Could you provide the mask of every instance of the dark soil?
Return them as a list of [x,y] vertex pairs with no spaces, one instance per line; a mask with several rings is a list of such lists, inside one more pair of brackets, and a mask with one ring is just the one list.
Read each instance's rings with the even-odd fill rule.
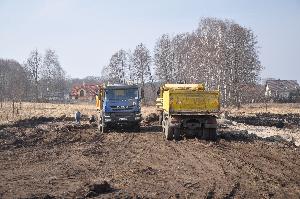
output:
[[217,142],[210,142],[194,139],[184,139],[178,142],[165,140],[156,122],[142,126],[140,133],[120,130],[114,131],[104,134],[100,134],[95,126],[88,124],[77,125],[65,120],[55,118],[49,121],[44,121],[34,125],[5,126],[0,131],[0,198],[114,198],[271,198],[300,198],[300,149],[287,143],[276,140],[267,140],[242,132],[233,132],[228,129],[220,129]]
[[244,123],[249,125],[260,126],[267,126],[271,127],[273,126],[279,128],[294,126],[299,127],[300,125],[300,115],[298,114],[282,114],[262,113],[258,113],[254,115],[256,116],[251,116],[239,115],[229,116],[228,119],[235,121],[239,123]]

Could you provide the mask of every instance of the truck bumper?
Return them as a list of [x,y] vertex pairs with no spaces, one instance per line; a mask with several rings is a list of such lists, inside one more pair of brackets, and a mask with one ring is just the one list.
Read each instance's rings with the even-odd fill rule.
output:
[[[201,124],[203,125],[199,124],[199,125],[195,127],[201,127],[201,126],[205,128],[216,128],[219,126],[216,124]],[[171,125],[169,126],[176,128],[180,128],[182,124],[180,123],[173,123],[175,124],[172,123],[168,125]]]
[[217,128],[219,126],[216,124],[204,124],[204,128]]
[[107,123],[129,123],[140,122],[142,120],[141,113],[128,113],[124,112],[122,113],[118,113],[112,112],[114,113],[105,113],[104,116],[104,122]]

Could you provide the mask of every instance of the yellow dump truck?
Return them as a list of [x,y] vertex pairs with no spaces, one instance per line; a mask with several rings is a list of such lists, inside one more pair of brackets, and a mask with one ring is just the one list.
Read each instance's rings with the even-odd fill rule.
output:
[[220,91],[207,91],[203,84],[166,84],[160,88],[159,97],[156,102],[157,109],[160,114],[159,121],[162,126],[163,132],[167,140],[178,139],[183,135],[187,137],[195,137],[208,140],[215,140],[217,135],[216,131],[217,127],[217,122],[216,117],[218,116],[220,109]]

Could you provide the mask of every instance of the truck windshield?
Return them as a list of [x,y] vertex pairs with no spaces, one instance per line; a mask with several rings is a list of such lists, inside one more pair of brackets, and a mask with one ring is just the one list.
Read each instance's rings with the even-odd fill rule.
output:
[[123,99],[138,99],[138,89],[109,89],[107,90],[106,91],[106,99],[112,100]]

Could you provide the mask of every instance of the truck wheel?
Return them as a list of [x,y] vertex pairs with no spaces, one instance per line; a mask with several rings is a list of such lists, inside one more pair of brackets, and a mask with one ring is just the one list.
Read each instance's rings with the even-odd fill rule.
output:
[[214,141],[217,139],[217,135],[216,128],[212,128],[210,129],[209,130],[210,138],[213,142]]
[[201,139],[203,135],[203,128],[202,128],[198,129],[198,130],[196,134],[196,137],[199,139]]
[[139,123],[135,123],[133,127],[134,132],[140,132],[140,123],[138,122]]
[[210,138],[210,132],[208,128],[203,128],[203,130],[202,139],[207,140],[211,139]]
[[174,138],[175,140],[179,140],[180,138],[180,129],[178,128],[174,128]]
[[172,140],[173,138],[173,133],[174,129],[167,124],[166,125],[164,129],[165,133],[165,138],[168,140]]

